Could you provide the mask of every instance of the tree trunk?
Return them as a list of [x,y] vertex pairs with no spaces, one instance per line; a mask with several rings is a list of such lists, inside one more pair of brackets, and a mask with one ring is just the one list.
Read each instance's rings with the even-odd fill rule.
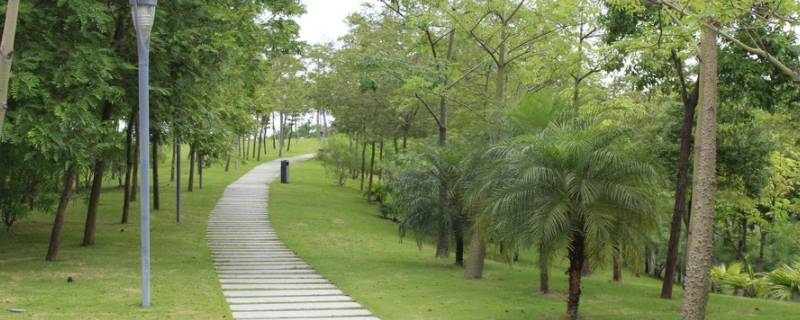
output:
[[316,134],[318,142],[319,143],[321,143],[321,135],[320,116],[320,109],[316,110]]
[[[668,241],[667,258],[664,277],[662,284],[661,298],[666,299],[671,299],[680,243],[681,227],[681,223],[686,211],[687,203],[686,199],[688,188],[688,175],[692,143],[692,133],[694,125],[694,115],[697,104],[699,91],[698,83],[696,83],[691,94],[687,96],[686,89],[682,91],[684,106],[684,114],[681,132],[679,156],[677,164],[677,175],[674,207],[670,230],[670,236]],[[683,80],[683,65],[677,57],[677,54],[673,52],[673,60],[679,78]]]
[[585,262],[585,235],[580,231],[573,232],[573,237],[569,251],[569,261],[570,263],[568,271],[569,279],[569,289],[567,301],[567,308],[566,319],[571,320],[577,320],[581,291],[581,281],[583,266]]
[[194,186],[194,173],[195,161],[196,148],[195,144],[190,144],[189,159],[189,165],[190,163],[189,171],[188,184],[187,182],[188,187],[187,191],[189,192],[193,192]]
[[273,149],[276,149],[276,136],[278,132],[277,130],[276,123],[274,120],[274,113],[271,113],[270,116],[272,120],[271,121],[271,126],[273,130],[272,137],[272,143]]
[[[95,161],[94,170],[89,199],[82,246],[89,246],[94,244],[95,240],[95,228],[96,224],[97,210],[101,194],[105,167],[105,162],[102,155]],[[101,124],[110,120],[112,111],[112,107],[111,103],[107,102],[103,106],[101,118]]]
[[266,155],[267,153],[267,138],[268,140],[267,131],[267,127],[268,126],[264,125],[262,127],[262,138],[263,136],[262,142],[262,146],[263,154]]
[[134,162],[133,159],[135,156],[132,149],[133,139],[133,130],[136,125],[136,112],[132,111],[127,125],[126,134],[126,169],[124,191],[123,213],[121,219],[121,224],[127,224],[128,222],[132,189],[131,187]]
[[226,161],[225,167],[225,171],[226,173],[229,172],[230,163],[231,161],[231,157],[232,156],[228,155]]
[[198,170],[198,186],[201,191],[203,187],[203,153],[197,150],[196,155],[198,164],[197,172]]
[[592,275],[593,273],[593,268],[591,262],[585,259],[582,265],[582,270],[581,272],[583,277],[588,277]]
[[327,138],[329,135],[327,117],[327,113],[324,109],[322,115],[323,119],[324,134],[324,138],[325,136]]
[[95,235],[97,210],[102,189],[103,172],[105,167],[103,159],[95,162],[94,171],[94,175],[89,200],[86,220],[85,224],[83,241],[82,242],[82,246],[90,246],[95,244]]
[[292,121],[289,126],[288,139],[286,150],[288,152],[289,152],[291,148],[291,144],[294,130],[293,131],[294,121]]
[[543,242],[540,242],[538,246],[538,252],[539,256],[538,261],[538,265],[540,276],[539,289],[541,293],[546,294],[550,292],[549,287],[549,269],[550,265],[549,258],[549,253]]
[[437,243],[436,250],[436,255],[434,255],[438,258],[447,258],[449,255],[450,240],[449,235],[449,231],[445,223],[441,223],[438,233]]
[[620,258],[621,260],[621,255],[620,251],[618,247],[614,247],[613,249],[612,258],[612,265],[613,273],[612,280],[615,282],[621,282],[622,280],[622,274],[621,263]]
[[407,150],[408,144],[408,139],[410,127],[404,126],[403,129],[402,144],[402,148],[404,151]]
[[[506,50],[505,41],[498,47],[498,59],[496,64],[497,70],[496,76],[495,91],[495,101],[498,107],[505,107],[505,101],[504,97],[506,80]],[[506,39],[506,31],[504,27],[501,33],[501,39]]]
[[455,265],[460,267],[464,265],[463,255],[464,253],[464,239],[463,222],[463,218],[461,215],[457,215],[453,222],[453,231],[456,244]]
[[279,124],[280,129],[279,144],[279,158],[283,158],[284,145],[285,131],[285,117],[282,111],[280,114],[279,112],[280,126]]
[[257,151],[257,148],[259,144],[259,133],[257,132],[252,135],[253,137],[252,152],[253,158],[257,160],[261,158],[260,157]]
[[64,183],[58,207],[56,213],[55,220],[52,228],[50,241],[48,251],[46,257],[46,261],[54,261],[57,257],[60,244],[60,237],[64,222],[65,214],[70,198],[74,181],[76,177],[76,166],[71,164],[64,174]]
[[469,255],[465,269],[464,276],[467,279],[481,279],[483,271],[486,252],[486,244],[479,231],[477,230],[473,230],[472,238],[470,244],[469,251]]
[[9,83],[11,75],[11,69],[14,52],[14,44],[17,24],[19,0],[9,0],[6,7],[6,14],[2,38],[0,45],[0,138],[3,136],[5,116],[7,108],[8,92]]
[[367,144],[368,143],[364,142],[362,150],[361,165],[361,173],[360,190],[363,191],[364,189],[365,178],[366,162],[366,152]]
[[[262,146],[264,138],[263,133],[262,127],[260,126],[259,125],[258,140],[257,161],[261,162],[260,161],[262,152]],[[263,123],[263,118],[262,116],[261,122]]]
[[765,231],[763,226],[760,226],[759,229],[760,234],[759,249],[759,263],[763,268],[764,260],[765,247],[767,240],[767,232]]
[[175,139],[172,146],[171,171],[170,169],[170,181],[173,182],[175,181],[175,171],[176,157],[177,139]]
[[373,182],[374,171],[375,155],[376,154],[375,149],[375,144],[374,140],[371,144],[371,157],[369,171],[369,178],[367,192],[367,198],[368,202],[372,202],[373,201],[372,196],[373,196],[372,192]]
[[707,303],[710,286],[710,275],[709,271],[712,265],[714,214],[715,216],[716,169],[717,93],[717,34],[710,26],[703,26],[700,48],[700,106],[698,118],[698,124],[695,136],[695,149],[692,204],[692,216],[690,222],[690,235],[687,248],[687,272],[682,316],[684,320],[701,320],[705,318],[705,307]]
[[[385,145],[383,136],[382,138],[381,136],[379,151],[379,161],[382,166],[384,159],[384,157]],[[378,170],[378,177],[379,181],[382,181],[383,172],[382,167]]]
[[152,172],[153,176],[152,178],[153,206],[154,210],[160,210],[160,196],[159,185],[158,162],[158,151],[159,137],[155,134],[152,144]]

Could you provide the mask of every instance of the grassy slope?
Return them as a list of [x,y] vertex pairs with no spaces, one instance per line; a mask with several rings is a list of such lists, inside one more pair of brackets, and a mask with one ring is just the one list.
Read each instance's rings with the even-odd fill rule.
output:
[[[132,205],[129,225],[120,225],[122,190],[113,182],[105,183],[114,187],[105,190],[100,205],[95,246],[90,248],[81,247],[87,194],[79,194],[70,204],[62,236],[62,244],[58,262],[44,262],[53,216],[52,212],[35,214],[14,227],[10,236],[0,231],[0,319],[30,318],[35,319],[217,319],[230,318],[230,313],[223,299],[206,243],[205,236],[207,217],[226,187],[258,163],[251,161],[228,173],[224,173],[224,162],[204,171],[204,188],[191,193],[183,192],[181,225],[175,224],[175,185],[169,181],[170,165],[168,157],[160,166],[161,180],[161,211],[152,211],[151,232],[153,288],[153,307],[147,311],[140,308],[139,212],[138,205]],[[316,140],[306,140],[294,145],[289,155],[294,155],[314,152],[317,148]],[[262,161],[276,159],[276,152],[270,148]],[[11,314],[8,309],[17,307],[28,309],[24,314]],[[183,185],[187,185],[188,165],[184,160]],[[76,280],[71,283],[66,282],[68,276]]]
[[[450,262],[432,258],[434,250],[427,245],[420,251],[413,240],[399,241],[395,224],[375,217],[378,209],[365,203],[359,195],[357,182],[350,182],[346,188],[335,187],[332,179],[326,176],[317,161],[292,166],[292,185],[273,184],[270,206],[272,222],[281,238],[324,275],[383,319],[560,319],[565,309],[564,298],[557,295],[544,296],[534,291],[538,286],[538,276],[529,258],[513,268],[501,263],[487,262],[484,280],[467,281],[462,278],[462,269],[453,267]],[[636,278],[626,272],[623,284],[611,283],[609,271],[599,270],[591,277],[585,279],[580,313],[587,319],[679,319],[681,304],[679,299],[667,301],[658,298],[660,282],[650,279]],[[800,319],[800,304],[713,295],[709,307],[709,319]],[[559,292],[565,292],[567,282],[560,266],[552,271],[551,287]]]

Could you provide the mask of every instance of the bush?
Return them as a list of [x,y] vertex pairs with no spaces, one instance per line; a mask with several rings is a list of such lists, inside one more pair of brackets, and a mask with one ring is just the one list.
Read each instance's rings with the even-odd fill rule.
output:
[[359,162],[357,151],[358,148],[345,137],[337,135],[328,138],[323,144],[319,157],[329,175],[335,178],[339,186],[345,185],[353,170],[358,168]]
[[780,300],[800,300],[800,263],[795,263],[794,266],[785,265],[771,272],[767,276],[770,286],[770,296]]

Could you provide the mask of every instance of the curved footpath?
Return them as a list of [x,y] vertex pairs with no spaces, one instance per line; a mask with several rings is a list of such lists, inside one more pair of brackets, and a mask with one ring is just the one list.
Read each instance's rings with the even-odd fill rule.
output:
[[[269,185],[280,173],[280,161],[276,160],[258,166],[232,184],[228,186],[209,219],[207,237],[224,295],[232,311],[234,319],[339,320],[379,320],[367,310],[320,275],[291,251],[279,240],[271,226],[268,217],[268,201]],[[311,159],[312,154],[287,159],[291,161],[300,161]]]

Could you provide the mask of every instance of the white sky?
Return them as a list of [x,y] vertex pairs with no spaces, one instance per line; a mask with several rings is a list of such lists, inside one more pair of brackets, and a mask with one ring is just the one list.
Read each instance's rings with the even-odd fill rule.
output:
[[311,44],[329,42],[333,41],[347,33],[347,26],[344,19],[351,13],[358,11],[363,0],[301,0],[306,6],[307,13],[299,18],[301,40],[305,41]]

